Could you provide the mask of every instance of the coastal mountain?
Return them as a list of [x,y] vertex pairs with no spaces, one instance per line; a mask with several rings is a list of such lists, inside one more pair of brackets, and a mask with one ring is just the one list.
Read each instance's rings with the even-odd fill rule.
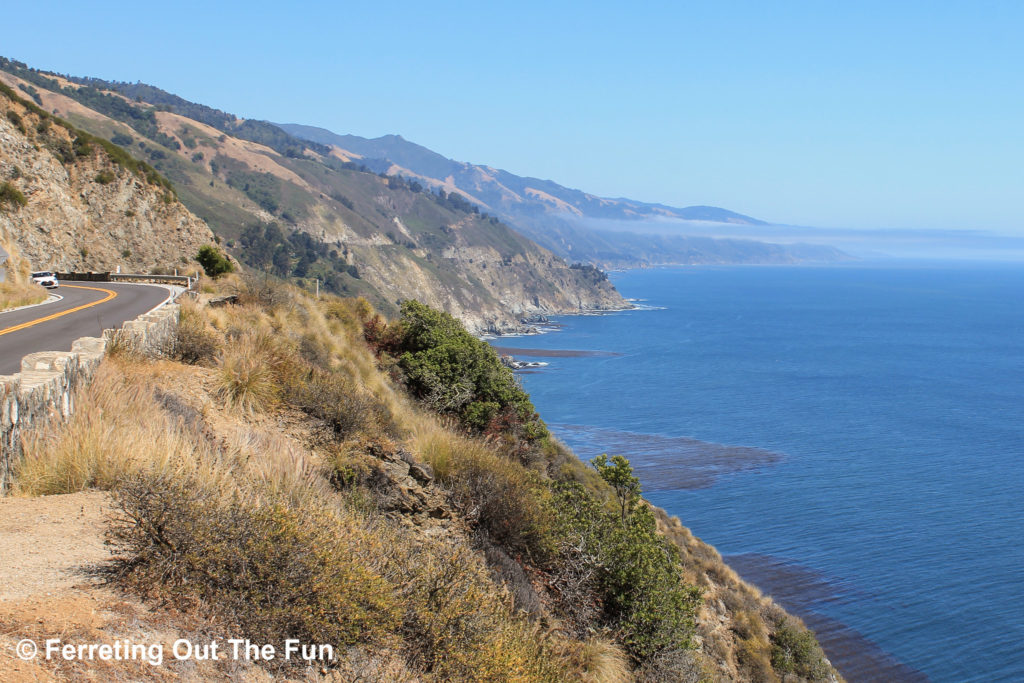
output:
[[169,271],[188,265],[201,245],[214,239],[208,227],[179,202],[169,184],[151,167],[136,161],[115,145],[70,126],[23,98],[6,85],[0,84],[0,240],[12,244],[35,270],[111,270],[118,266],[133,272]]
[[520,176],[488,166],[455,161],[395,134],[369,139],[354,135],[341,135],[322,128],[297,124],[277,124],[282,129],[301,139],[329,147],[335,155],[392,176],[408,177],[431,188],[457,194],[487,212],[498,215],[518,231],[562,257],[608,267],[648,265],[716,263],[787,263],[840,260],[846,255],[828,246],[800,244],[782,245],[747,239],[726,239],[686,234],[688,222],[721,224],[723,231],[730,225],[768,226],[764,221],[721,208],[708,206],[675,207],[621,198],[600,197],[547,180]]
[[122,147],[133,159],[150,165],[170,180],[179,200],[213,229],[232,256],[260,270],[348,296],[365,295],[382,313],[395,314],[399,300],[415,298],[454,314],[476,333],[522,330],[524,320],[552,314],[627,306],[606,278],[594,268],[576,267],[512,229],[457,193],[432,189],[412,179],[386,175],[353,161],[324,145],[302,140],[267,122],[247,120],[186,100],[149,85],[110,82],[39,72],[15,61],[0,59],[0,80],[51,113],[92,134]]
[[552,181],[520,176],[492,167],[454,161],[398,135],[390,135],[369,139],[354,135],[339,135],[323,128],[294,124],[276,124],[282,129],[300,138],[337,148],[343,154],[348,152],[353,158],[390,161],[394,167],[389,171],[419,175],[424,181],[440,183],[446,190],[459,193],[494,210],[510,210],[518,205],[520,212],[562,212],[579,217],[624,220],[656,217],[754,225],[768,225],[763,221],[717,207],[697,206],[679,208],[621,198],[614,199],[598,197],[579,190],[567,188]]

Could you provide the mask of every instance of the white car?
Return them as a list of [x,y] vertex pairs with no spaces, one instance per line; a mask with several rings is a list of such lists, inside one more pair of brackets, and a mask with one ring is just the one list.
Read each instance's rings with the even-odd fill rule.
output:
[[51,271],[40,271],[31,273],[32,279],[38,284],[47,288],[57,288],[59,284],[56,274]]

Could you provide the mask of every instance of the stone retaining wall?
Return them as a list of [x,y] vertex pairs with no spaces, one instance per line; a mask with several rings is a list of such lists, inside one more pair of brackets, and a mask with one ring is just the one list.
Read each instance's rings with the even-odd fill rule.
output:
[[108,348],[114,344],[127,346],[140,353],[152,356],[159,356],[172,340],[176,331],[180,309],[179,304],[169,304],[124,324],[120,330],[104,330],[103,337],[84,337],[74,341],[71,352],[39,352],[27,355],[22,359],[21,372],[7,376],[0,376],[0,496],[7,494],[11,487],[15,465],[22,454],[22,431],[51,419],[64,419],[74,411],[74,391],[89,382]]

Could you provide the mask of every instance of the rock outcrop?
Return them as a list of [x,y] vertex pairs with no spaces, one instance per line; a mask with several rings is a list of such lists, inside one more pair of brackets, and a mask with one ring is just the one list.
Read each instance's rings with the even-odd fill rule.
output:
[[209,227],[177,200],[172,190],[135,164],[127,165],[112,157],[104,146],[91,141],[34,107],[0,91],[0,181],[16,199],[0,202],[0,236],[10,239],[35,268],[70,271],[122,269],[127,272],[147,272],[188,267],[199,247],[214,240]]

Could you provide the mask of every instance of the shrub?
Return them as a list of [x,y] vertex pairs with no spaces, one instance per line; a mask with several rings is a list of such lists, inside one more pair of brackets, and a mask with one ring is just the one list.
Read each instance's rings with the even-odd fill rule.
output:
[[428,680],[451,681],[563,681],[572,679],[548,649],[548,641],[525,621],[510,614],[506,601],[498,596],[483,564],[467,547],[435,540],[414,544],[407,538],[401,553],[395,560],[394,565],[406,610],[401,633],[407,659],[432,676]]
[[643,666],[639,669],[637,678],[640,683],[661,683],[665,681],[672,681],[676,683],[700,683],[709,679],[702,670],[693,652],[686,650],[668,650],[657,655],[644,662]]
[[24,194],[10,182],[5,182],[0,185],[0,205],[7,205],[12,206],[17,209],[27,204],[27,200]]
[[103,170],[98,173],[94,178],[94,182],[104,185],[108,184],[112,182],[116,179],[116,175],[112,171],[108,170]]
[[392,346],[399,355],[399,367],[403,372],[406,385],[414,395],[435,411],[456,416],[465,428],[481,433],[507,407],[512,421],[532,425],[523,435],[527,440],[536,441],[547,437],[547,432],[527,395],[518,384],[511,371],[502,365],[496,352],[486,343],[475,338],[451,315],[431,308],[417,301],[403,302],[395,340],[373,323],[367,323],[367,333],[371,341],[381,347]]
[[195,259],[203,268],[207,276],[214,278],[233,271],[234,267],[230,260],[216,247],[211,245],[201,246]]
[[282,281],[267,275],[258,277],[250,274],[246,274],[239,289],[239,304],[252,304],[270,310],[280,307],[285,306],[292,301],[292,292]]
[[354,385],[352,381],[338,374],[316,368],[312,368],[297,377],[291,378],[286,385],[284,397],[288,403],[323,421],[335,437],[343,438],[359,431],[377,431],[393,429],[386,408],[370,393]]
[[220,344],[217,335],[206,326],[205,322],[198,312],[190,307],[183,307],[176,332],[167,353],[171,358],[190,364],[204,364],[212,362],[216,357]]
[[811,680],[822,680],[828,676],[829,670],[822,651],[812,631],[799,628],[791,624],[785,624],[771,635],[771,665],[777,672],[792,673]]
[[[207,607],[248,638],[261,643],[281,644],[290,637],[305,643],[328,643],[339,649],[344,646],[380,640],[399,627],[401,616],[389,583],[376,571],[358,546],[364,534],[353,523],[313,506],[297,510],[280,502],[264,501],[240,493],[227,498],[201,481],[182,476],[142,475],[129,478],[114,494],[120,516],[111,530],[111,541],[130,558],[121,568],[121,579],[143,591]],[[279,666],[302,664],[278,659],[269,664]]]
[[27,134],[27,131],[22,120],[21,116],[16,112],[12,110],[8,110],[6,114],[7,119],[23,134]]
[[[593,592],[599,597],[605,623],[621,632],[623,644],[638,663],[671,651],[689,648],[694,628],[694,617],[701,594],[699,589],[685,584],[682,578],[683,569],[677,548],[658,533],[654,516],[649,507],[637,498],[630,498],[623,516],[621,509],[613,513],[584,486],[574,483],[553,484],[555,494],[553,502],[562,542],[562,566],[575,576],[576,590],[582,594]],[[626,480],[631,473],[628,463],[623,457],[624,464],[600,472],[606,480]]]
[[85,157],[91,154],[93,150],[89,140],[86,136],[80,135],[73,139],[72,144],[72,149],[76,157]]

